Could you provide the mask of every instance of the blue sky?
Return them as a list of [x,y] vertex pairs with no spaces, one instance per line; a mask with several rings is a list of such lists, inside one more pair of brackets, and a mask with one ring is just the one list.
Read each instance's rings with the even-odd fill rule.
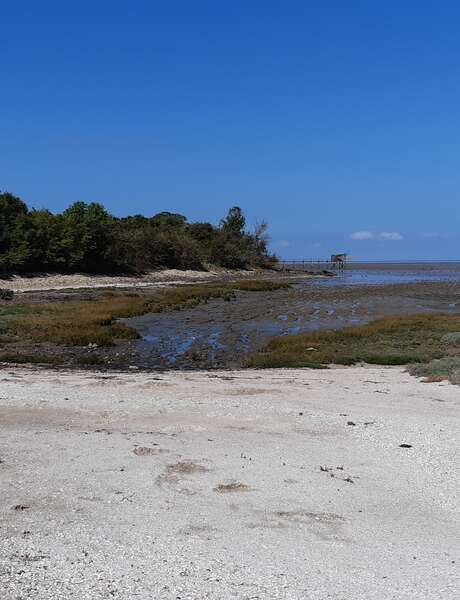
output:
[[460,35],[460,4],[455,2],[397,1],[333,1],[164,1],[20,2],[0,2],[0,51],[2,91],[0,95],[0,188],[21,196],[30,206],[61,210],[74,200],[101,201],[115,214],[143,213],[148,215],[165,210],[181,212],[193,220],[217,220],[235,203],[245,210],[250,224],[261,218],[269,221],[274,251],[291,258],[323,257],[334,251],[347,251],[357,258],[460,258]]

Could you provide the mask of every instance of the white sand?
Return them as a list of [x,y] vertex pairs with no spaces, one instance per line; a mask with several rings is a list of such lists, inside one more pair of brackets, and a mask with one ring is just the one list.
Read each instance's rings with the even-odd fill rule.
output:
[[[8,367],[0,370],[0,519],[0,587],[2,600],[169,599],[248,599],[453,600],[458,598],[460,554],[458,445],[460,388],[444,383],[423,384],[397,368],[344,368],[325,371],[292,370],[102,375],[80,372],[61,373]],[[215,487],[234,482],[248,487],[220,493]],[[400,443],[412,444],[412,448],[399,448]]]
[[119,276],[97,275],[81,273],[65,275],[59,274],[47,274],[30,277],[15,276],[5,279],[0,279],[0,289],[10,289],[16,292],[45,291],[49,290],[114,287],[146,287],[205,281],[209,281],[227,276],[234,278],[241,278],[254,276],[258,271],[229,271],[225,269],[218,269],[207,271],[201,271],[168,269],[160,271],[153,271],[141,276]]

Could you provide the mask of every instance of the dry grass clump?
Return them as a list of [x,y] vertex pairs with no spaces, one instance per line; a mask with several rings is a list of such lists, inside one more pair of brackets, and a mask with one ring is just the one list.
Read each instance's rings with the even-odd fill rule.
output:
[[388,317],[374,321],[366,325],[350,327],[335,331],[326,331],[278,337],[269,342],[265,349],[250,359],[249,366],[260,368],[291,367],[322,367],[328,364],[337,364],[348,365],[360,362],[388,365],[398,365],[414,363],[426,363],[434,359],[442,358],[447,352],[442,340],[445,335],[460,327],[460,316],[437,314],[420,314],[411,316]]
[[460,354],[456,355],[448,356],[439,359],[435,359],[425,364],[410,365],[409,372],[414,375],[420,377],[424,377],[428,381],[436,381],[449,380],[453,383],[460,383]]
[[50,303],[30,306],[28,313],[12,319],[9,323],[9,330],[20,338],[25,338],[38,342],[50,342],[72,346],[80,346],[92,343],[99,345],[111,345],[115,338],[137,338],[137,333],[125,325],[116,323],[115,319],[134,314],[141,314],[142,302],[132,303],[132,299],[120,297],[108,300],[104,299],[90,301]]
[[40,354],[31,354],[9,353],[0,354],[0,363],[28,364],[48,364],[57,365],[62,364],[63,361],[60,357]]
[[243,291],[273,291],[281,289],[286,289],[291,287],[290,283],[283,282],[279,282],[259,280],[248,280],[246,281],[241,281],[231,285],[232,289]]
[[84,346],[90,344],[105,346],[113,345],[117,339],[135,339],[140,336],[135,330],[116,320],[149,313],[190,308],[214,298],[233,299],[235,290],[254,291],[267,291],[286,287],[288,284],[265,281],[245,281],[228,284],[214,284],[190,285],[163,289],[148,293],[104,291],[96,299],[47,303],[14,307],[8,313],[0,314],[0,327],[8,333],[23,339],[28,339],[39,343],[48,342],[70,346]]
[[441,341],[445,346],[453,348],[460,348],[460,332],[453,332],[445,335],[441,338]]
[[77,356],[76,361],[79,365],[84,366],[99,366],[105,363],[103,357],[96,354],[87,354],[89,355]]
[[4,288],[2,289],[0,289],[0,300],[6,301],[10,301],[13,299],[14,295],[14,294],[13,290],[12,290]]

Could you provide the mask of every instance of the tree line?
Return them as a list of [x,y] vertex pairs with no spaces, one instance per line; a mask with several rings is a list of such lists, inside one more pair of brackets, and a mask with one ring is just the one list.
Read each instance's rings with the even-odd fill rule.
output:
[[64,272],[140,272],[156,268],[205,269],[211,265],[233,269],[272,266],[277,259],[267,251],[267,224],[263,222],[255,227],[253,232],[247,232],[245,216],[239,207],[233,207],[217,226],[207,222],[188,222],[185,216],[176,213],[162,212],[150,217],[137,215],[120,218],[113,216],[99,203],[76,202],[61,213],[56,214],[46,209],[29,209],[21,199],[8,192],[0,193],[0,273],[5,274],[53,271]]

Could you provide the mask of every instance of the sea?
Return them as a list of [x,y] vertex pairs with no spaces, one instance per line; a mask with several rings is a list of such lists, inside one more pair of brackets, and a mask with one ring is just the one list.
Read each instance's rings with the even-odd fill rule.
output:
[[433,261],[421,262],[349,262],[345,268],[334,277],[315,280],[315,285],[337,286],[350,285],[380,285],[443,281],[460,282],[460,261]]

